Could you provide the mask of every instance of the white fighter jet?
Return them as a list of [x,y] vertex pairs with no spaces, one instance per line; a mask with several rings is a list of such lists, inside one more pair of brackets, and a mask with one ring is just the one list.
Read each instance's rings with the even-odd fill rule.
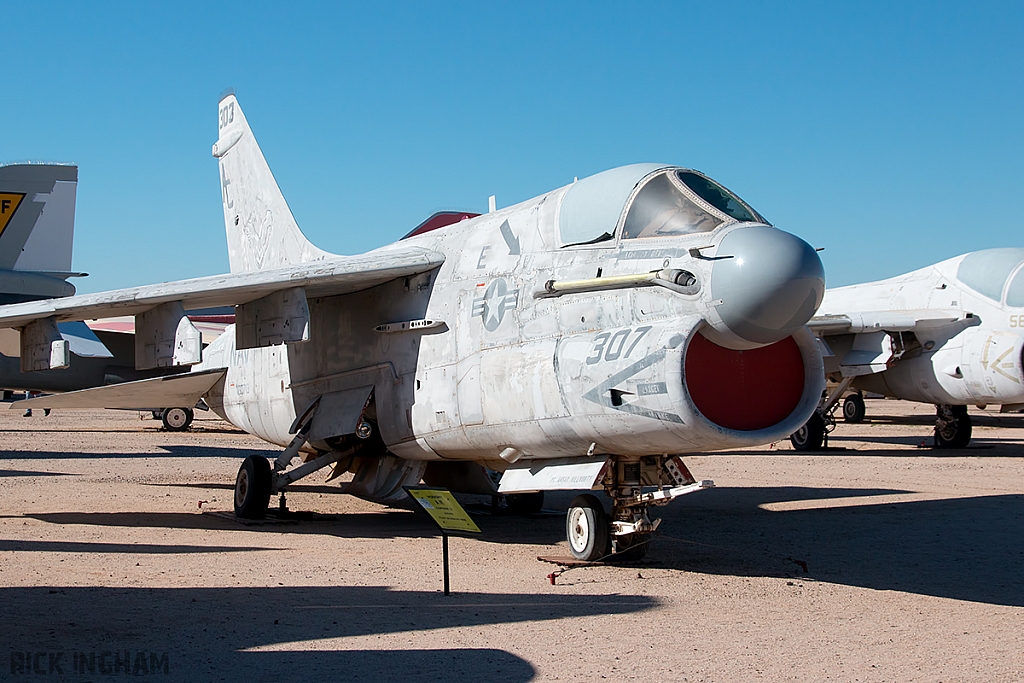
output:
[[[570,504],[566,534],[575,557],[592,560],[612,554],[641,556],[660,520],[649,517],[649,508],[711,484],[693,479],[678,454],[761,444],[782,438],[807,422],[824,388],[822,356],[807,326],[824,293],[823,267],[814,249],[800,238],[776,228],[730,191],[697,171],[664,164],[637,164],[600,173],[513,206],[478,216],[456,215],[430,221],[399,242],[356,256],[333,256],[312,245],[299,230],[234,96],[228,94],[219,104],[219,138],[212,149],[219,166],[231,274],[0,308],[0,325],[19,328],[26,369],[61,366],[67,356],[54,328],[57,321],[116,315],[136,315],[137,362],[143,367],[189,364],[192,373],[37,399],[38,407],[188,405],[200,398],[227,421],[283,449],[274,462],[251,456],[242,463],[236,480],[235,512],[245,518],[265,515],[271,495],[311,472],[331,465],[345,492],[386,504],[404,500],[403,486],[424,482],[466,492],[493,493],[491,472],[502,473],[498,489],[524,506],[538,505],[545,490],[603,490],[611,499],[610,517],[599,498],[583,493]],[[236,325],[203,351],[184,308],[236,305]],[[390,183],[406,182],[398,169]]]
[[1000,404],[1004,411],[1024,409],[1024,368],[1022,362],[1024,339],[1024,248],[996,248],[969,253],[890,279],[827,290],[821,309],[810,325],[825,345],[825,368],[829,379],[837,385],[806,425],[791,436],[794,447],[800,450],[818,450],[827,432],[833,426],[832,411],[847,390],[857,390],[844,400],[843,413],[847,421],[857,422],[864,418],[863,391],[872,392],[895,398],[936,404],[937,412],[933,443],[940,448],[964,448],[971,439],[971,423],[966,406]]

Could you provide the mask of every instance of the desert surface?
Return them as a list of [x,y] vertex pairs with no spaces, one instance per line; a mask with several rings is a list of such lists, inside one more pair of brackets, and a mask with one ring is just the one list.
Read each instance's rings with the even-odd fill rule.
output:
[[286,497],[294,516],[246,526],[231,518],[233,483],[240,460],[255,451],[276,457],[276,450],[203,412],[188,433],[165,432],[146,414],[118,411],[60,411],[28,418],[0,403],[0,602],[2,606],[0,679],[90,681],[130,676],[175,681],[355,680],[360,681],[1024,681],[1024,416],[971,409],[975,437],[967,450],[932,450],[932,406],[869,399],[863,424],[838,424],[826,453],[796,453],[787,441],[749,451],[691,455],[685,460],[697,479],[714,479],[716,489],[691,494],[660,510],[662,532],[643,561],[629,565],[579,567],[549,578],[560,567],[537,560],[538,556],[567,555],[563,516],[573,492],[548,494],[544,514],[526,518],[488,513],[485,499],[462,496],[483,532],[478,538],[451,538],[451,596],[442,596],[441,539],[423,513],[387,508],[335,493],[324,470],[302,481]]

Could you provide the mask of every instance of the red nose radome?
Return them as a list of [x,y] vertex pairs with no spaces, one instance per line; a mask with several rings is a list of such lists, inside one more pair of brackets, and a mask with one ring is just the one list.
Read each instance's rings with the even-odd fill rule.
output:
[[700,334],[695,334],[689,343],[684,360],[684,381],[691,398],[701,414],[711,422],[723,428],[741,431],[752,431],[769,428],[785,420],[797,407],[801,400],[805,384],[804,361],[796,341],[791,337],[767,346],[741,351],[724,348],[710,341]]

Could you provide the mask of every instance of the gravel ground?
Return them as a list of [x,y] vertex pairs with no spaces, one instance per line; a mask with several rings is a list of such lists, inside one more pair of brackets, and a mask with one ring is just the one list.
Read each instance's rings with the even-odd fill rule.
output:
[[[548,581],[555,566],[537,561],[539,555],[567,555],[562,513],[529,518],[479,515],[482,537],[451,539],[452,596],[441,595],[441,542],[429,523],[413,512],[386,508],[334,493],[321,471],[287,495],[289,508],[321,515],[245,527],[228,516],[238,462],[249,453],[275,454],[264,444],[203,413],[188,433],[162,433],[157,422],[128,411],[69,411],[23,419],[20,410],[0,410],[0,486],[0,635],[11,659],[0,661],[0,679],[88,681],[131,675],[184,681],[398,680],[893,681],[1024,681],[1024,470],[1024,416],[976,411],[973,446],[961,451],[930,450],[932,407],[869,399],[867,423],[837,426],[828,453],[796,454],[786,442],[754,450],[687,457],[695,477],[714,479],[718,488],[689,496],[661,510],[663,532],[641,564],[576,568]],[[572,493],[549,495],[546,508],[563,513]]]

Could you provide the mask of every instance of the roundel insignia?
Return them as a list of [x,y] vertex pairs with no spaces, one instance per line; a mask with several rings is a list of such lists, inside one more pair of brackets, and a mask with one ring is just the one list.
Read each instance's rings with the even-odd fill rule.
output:
[[509,290],[508,285],[504,279],[500,278],[491,282],[486,289],[483,296],[474,300],[472,316],[481,316],[484,328],[489,331],[494,331],[501,325],[506,311],[514,309],[518,305],[519,290]]

